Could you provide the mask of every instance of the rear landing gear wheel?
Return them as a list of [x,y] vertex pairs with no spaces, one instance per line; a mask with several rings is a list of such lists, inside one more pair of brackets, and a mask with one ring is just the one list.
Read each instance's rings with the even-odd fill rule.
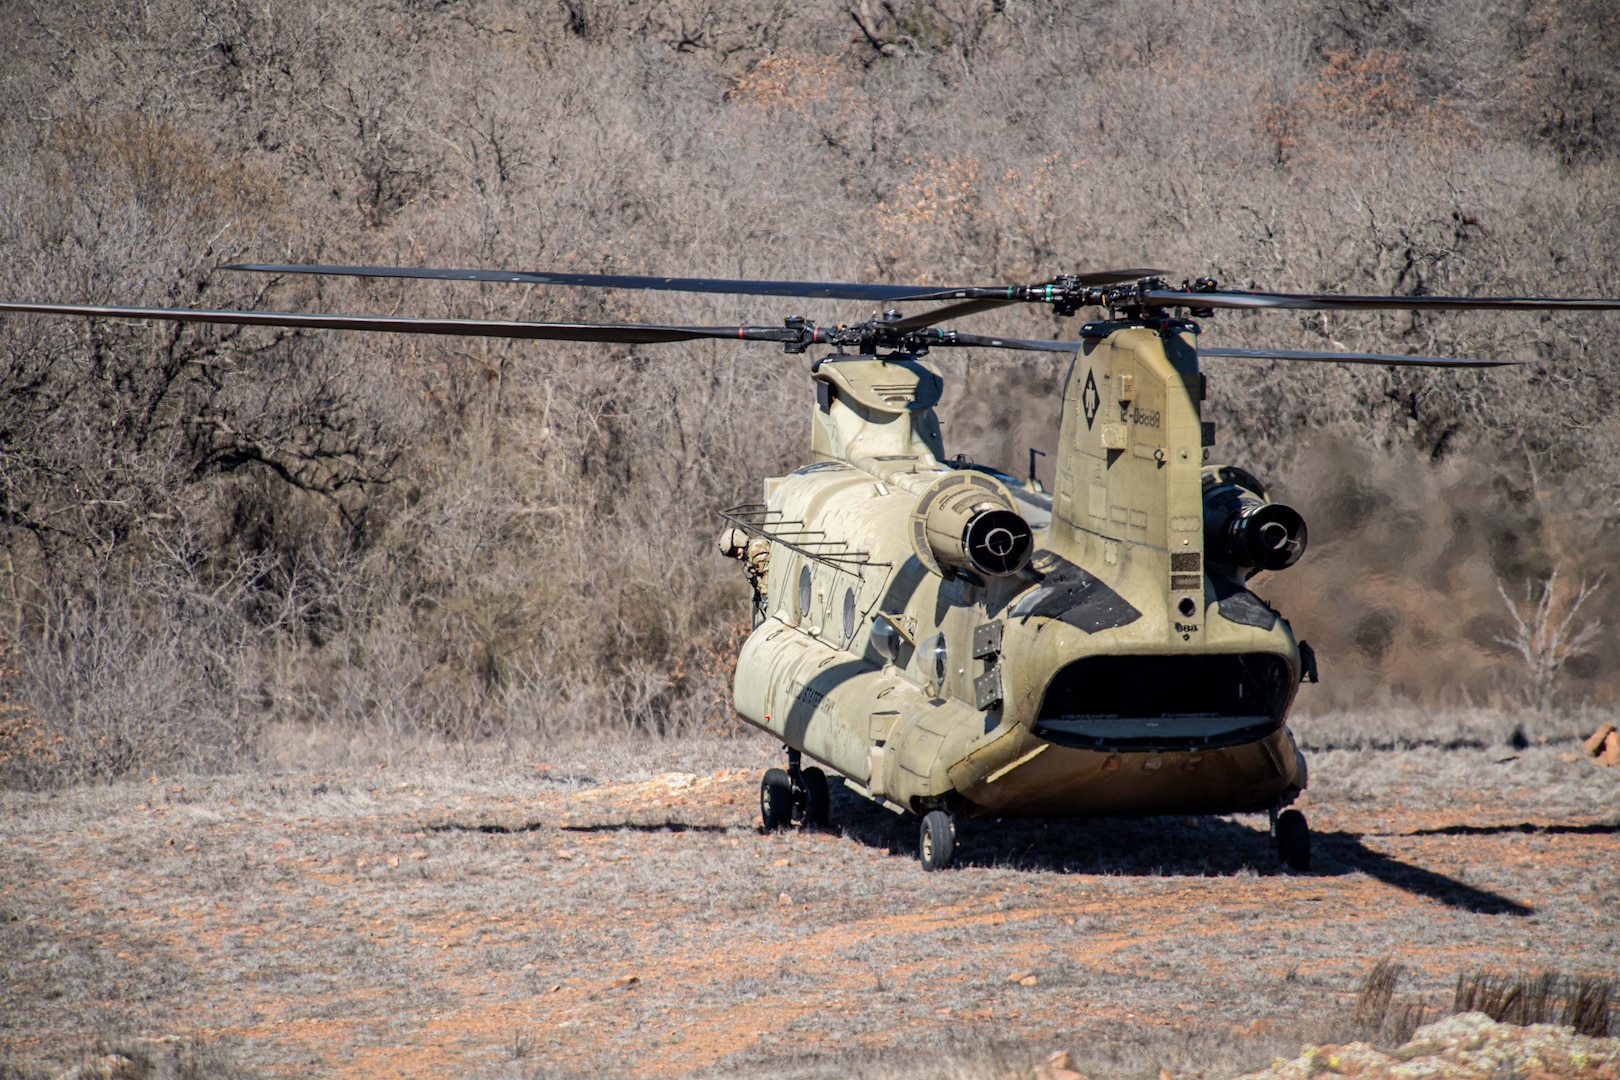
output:
[[919,852],[922,868],[927,871],[941,870],[950,866],[953,860],[956,843],[956,830],[954,820],[946,811],[934,810],[926,814],[921,821]]
[[804,793],[803,824],[808,827],[827,827],[830,817],[830,800],[826,774],[820,769],[813,766],[802,770],[801,777]]
[[1276,840],[1279,861],[1291,869],[1298,871],[1308,871],[1310,867],[1310,835],[1307,820],[1299,810],[1286,810],[1279,815],[1276,822]]
[[761,785],[760,800],[762,828],[767,833],[790,827],[794,806],[793,786],[786,770],[773,768],[766,771]]

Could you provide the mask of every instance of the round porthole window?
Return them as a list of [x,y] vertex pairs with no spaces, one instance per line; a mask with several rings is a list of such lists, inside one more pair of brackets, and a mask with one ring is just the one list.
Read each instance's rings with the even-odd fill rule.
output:
[[808,566],[803,566],[799,575],[798,592],[798,614],[801,621],[811,619],[811,604],[812,582],[811,573]]
[[852,639],[856,629],[856,597],[852,588],[847,588],[843,603],[843,636],[846,643]]
[[902,639],[890,617],[880,614],[872,620],[871,640],[874,648],[880,656],[891,664],[898,660]]

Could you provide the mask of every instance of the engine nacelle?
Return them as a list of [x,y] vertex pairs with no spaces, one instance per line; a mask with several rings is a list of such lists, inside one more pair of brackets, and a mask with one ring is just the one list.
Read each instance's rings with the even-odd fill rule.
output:
[[1028,563],[1033,549],[1033,535],[1029,524],[1014,510],[1011,495],[999,481],[985,474],[964,469],[941,478],[925,490],[911,516],[911,538],[914,552],[925,567],[948,578],[956,571],[968,570],[991,576],[1005,576],[1017,573]]
[[1278,571],[1298,562],[1306,547],[1308,532],[1304,518],[1293,508],[1271,501],[1260,481],[1244,470],[1229,465],[1206,468],[1203,475],[1204,535],[1206,561],[1233,567]]

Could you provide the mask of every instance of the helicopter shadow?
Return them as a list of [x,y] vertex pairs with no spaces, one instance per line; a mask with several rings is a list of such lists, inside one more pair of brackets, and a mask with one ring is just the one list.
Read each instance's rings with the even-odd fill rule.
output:
[[[1280,866],[1267,833],[1221,817],[1167,817],[1135,818],[962,820],[958,832],[956,866],[1011,869],[1040,873],[1172,877],[1221,877],[1256,872],[1266,876],[1295,874]],[[1335,877],[1360,872],[1406,892],[1461,910],[1481,914],[1527,917],[1536,910],[1509,897],[1400,860],[1368,847],[1358,833],[1336,831],[1312,833],[1312,871],[1302,876]],[[917,819],[898,816],[835,783],[831,785],[832,816],[846,839],[886,850],[892,855],[916,858],[918,841]]]
[[1405,835],[1418,836],[1491,836],[1509,834],[1581,835],[1620,835],[1620,823],[1607,822],[1580,824],[1556,824],[1544,825],[1528,822],[1514,824],[1483,826],[1468,825],[1464,824],[1414,830]]

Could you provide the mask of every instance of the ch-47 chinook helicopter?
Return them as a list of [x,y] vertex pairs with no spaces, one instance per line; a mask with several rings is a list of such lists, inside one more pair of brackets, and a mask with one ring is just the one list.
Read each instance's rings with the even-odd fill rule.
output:
[[[1214,426],[1202,420],[1205,357],[1446,367],[1492,367],[1507,361],[1359,353],[1199,347],[1197,322],[1218,309],[1620,310],[1619,299],[1333,295],[1222,290],[1207,277],[1173,287],[1150,269],[1061,276],[1039,285],[953,288],[498,271],[243,264],[228,269],[281,274],[330,274],[944,304],[908,318],[893,310],[863,323],[822,327],[794,317],[778,327],[555,323],[0,303],[0,311],[307,328],[652,344],[709,338],[778,343],[791,354],[824,344],[834,350],[815,362],[811,461],[787,476],[764,479],[763,501],[726,510],[722,550],[744,562],[754,586],[754,627],[737,660],[736,711],[784,742],[788,768],[767,770],[760,793],[764,828],[828,822],[828,779],[804,754],[843,774],[850,789],[921,819],[919,853],[927,870],[951,864],[960,817],[1269,813],[1280,861],[1295,869],[1309,869],[1309,826],[1290,805],[1307,785],[1307,767],[1284,721],[1301,680],[1316,681],[1315,657],[1282,617],[1244,586],[1254,572],[1291,567],[1306,549],[1307,523],[1244,470],[1206,462]],[[944,382],[925,354],[948,346],[1070,353],[1053,490],[948,456],[934,411]],[[989,337],[939,329],[938,322],[1016,303],[1042,303],[1061,316],[1094,306],[1106,312],[1069,341]]]

